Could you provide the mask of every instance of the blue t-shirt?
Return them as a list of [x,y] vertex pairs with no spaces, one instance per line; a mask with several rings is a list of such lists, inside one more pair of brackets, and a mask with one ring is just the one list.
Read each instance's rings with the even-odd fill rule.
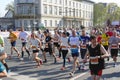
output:
[[3,72],[5,69],[4,65],[0,62],[0,72]]
[[88,44],[86,43],[90,41],[90,38],[87,36],[80,36],[81,38],[81,40],[83,44]]

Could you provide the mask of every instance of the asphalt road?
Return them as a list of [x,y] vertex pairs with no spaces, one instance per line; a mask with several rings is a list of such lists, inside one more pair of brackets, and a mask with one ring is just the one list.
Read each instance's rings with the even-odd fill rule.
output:
[[[19,60],[17,57],[17,55],[15,51],[14,54],[11,60],[6,60],[11,70],[11,72],[9,73],[7,78],[2,78],[2,80],[91,80],[90,77],[88,66],[88,62],[86,65],[86,70],[82,71],[76,70],[76,72],[74,76],[75,77],[71,77],[69,74],[72,69],[72,62],[68,62],[67,60],[66,67],[67,67],[66,70],[62,71],[60,69],[62,66],[62,59],[55,64],[53,63],[54,61],[53,57],[52,57],[48,54],[47,53],[48,63],[43,64],[40,68],[35,68],[36,63],[32,60],[32,56],[31,59],[29,59],[27,58],[27,54],[25,54],[24,62]],[[106,68],[103,72],[103,75],[101,80],[120,80],[120,57],[118,57],[118,65],[117,67],[113,67],[112,63],[113,64],[112,59],[111,58],[109,62],[105,62],[108,64],[106,64]],[[5,49],[7,50],[5,50],[8,55],[10,54],[10,44],[8,40],[6,38],[5,41]],[[19,51],[21,51],[21,43],[19,39],[17,42],[17,46],[16,46]],[[39,57],[41,58],[43,57],[40,51]],[[28,46],[29,48],[29,45]],[[32,55],[32,52],[31,53]],[[72,61],[72,58],[71,59]]]

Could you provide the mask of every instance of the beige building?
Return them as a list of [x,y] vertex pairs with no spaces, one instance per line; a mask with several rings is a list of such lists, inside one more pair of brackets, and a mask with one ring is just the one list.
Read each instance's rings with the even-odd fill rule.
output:
[[80,25],[85,25],[83,26],[88,27],[93,26],[93,14],[94,2],[87,0],[56,0],[15,0],[15,25],[16,27],[20,27],[23,26],[27,28],[32,27],[39,27],[42,23],[45,27],[49,28],[62,27],[80,27]]

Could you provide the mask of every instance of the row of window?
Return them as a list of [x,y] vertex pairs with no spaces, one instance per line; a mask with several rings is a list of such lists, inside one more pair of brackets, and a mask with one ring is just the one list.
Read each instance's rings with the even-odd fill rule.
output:
[[84,3],[76,1],[68,0],[44,0],[44,2],[51,3],[51,4],[55,4],[65,6],[74,7],[72,8],[77,8],[81,9],[82,7],[82,9],[91,10],[92,12],[93,8],[93,5],[92,5],[88,3]]
[[93,16],[92,17],[93,13],[94,12],[80,10],[78,9],[74,9],[65,7],[63,10],[63,7],[55,6],[47,5],[43,5],[44,9],[42,10],[44,10],[44,14],[46,14],[50,15],[48,14],[53,15],[57,15],[70,16],[79,17],[88,18],[92,18]]
[[[60,21],[55,20],[54,22],[54,26],[53,23],[53,20],[44,20],[44,25],[45,27],[50,26],[48,27],[53,27],[53,26],[57,27],[62,25],[62,22]],[[49,22],[49,26],[48,24]]]
[[30,5],[20,5],[18,6],[17,7],[17,13],[20,14],[38,14],[38,6]]
[[[29,27],[29,26],[33,27],[35,25],[37,28],[39,25],[39,21],[37,20],[19,20],[17,23],[19,27],[24,26],[25,27]],[[36,21],[36,25],[35,23]]]

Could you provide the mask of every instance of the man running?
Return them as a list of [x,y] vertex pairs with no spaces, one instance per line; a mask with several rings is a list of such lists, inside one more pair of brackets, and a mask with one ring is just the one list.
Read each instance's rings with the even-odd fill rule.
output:
[[17,36],[15,33],[14,34],[11,28],[9,31],[9,34],[10,32],[8,39],[10,39],[11,47],[11,55],[9,56],[10,60],[13,53],[13,49],[14,50],[17,52],[18,56],[18,58],[20,58],[20,54],[16,47],[15,48],[16,44]]
[[70,75],[73,76],[75,72],[76,66],[77,63],[79,69],[80,67],[78,57],[79,57],[79,53],[80,43],[80,39],[81,41],[80,37],[76,36],[76,34],[75,30],[72,30],[72,36],[69,37],[68,42],[71,49],[71,53],[74,61],[73,62],[73,69],[71,73],[70,71]]
[[[90,37],[86,36],[85,30],[82,30],[82,35],[80,36],[81,40],[80,48],[81,58],[84,59],[87,49],[87,48],[89,44],[89,38]],[[81,66],[81,69],[84,70],[85,68],[85,64],[84,62]]]
[[59,41],[60,43],[60,37],[57,30],[54,30],[54,34],[55,32],[53,39],[53,51],[55,54],[55,48],[56,46],[59,52],[59,57],[58,58],[62,57],[61,56],[60,47]]
[[100,80],[100,78],[102,75],[102,71],[104,68],[104,59],[102,58],[108,57],[108,54],[104,47],[98,43],[97,44],[97,40],[95,36],[91,36],[90,38],[91,44],[88,48],[84,59],[84,62],[87,62],[88,57],[90,59],[89,63],[90,73],[91,71],[91,76],[92,80]]
[[25,32],[23,27],[22,26],[21,31],[19,35],[19,38],[22,42],[22,49],[21,47],[22,53],[21,51],[22,57],[21,56],[20,60],[23,60],[24,56],[24,55],[25,49],[28,55],[28,58],[30,58],[30,54],[28,49],[26,45],[27,45],[28,39],[29,34],[26,32]]
[[47,63],[46,52],[49,52],[50,55],[53,55],[54,59],[54,63],[56,63],[56,57],[54,53],[53,54],[52,45],[52,38],[48,32],[46,31],[44,31],[45,39],[45,47],[43,53],[44,59],[43,63]]
[[109,42],[109,46],[111,54],[112,59],[113,57],[114,65],[113,64],[114,68],[117,64],[116,62],[117,62],[118,51],[120,39],[117,35],[117,32],[115,30],[113,33],[113,36],[110,37]]

